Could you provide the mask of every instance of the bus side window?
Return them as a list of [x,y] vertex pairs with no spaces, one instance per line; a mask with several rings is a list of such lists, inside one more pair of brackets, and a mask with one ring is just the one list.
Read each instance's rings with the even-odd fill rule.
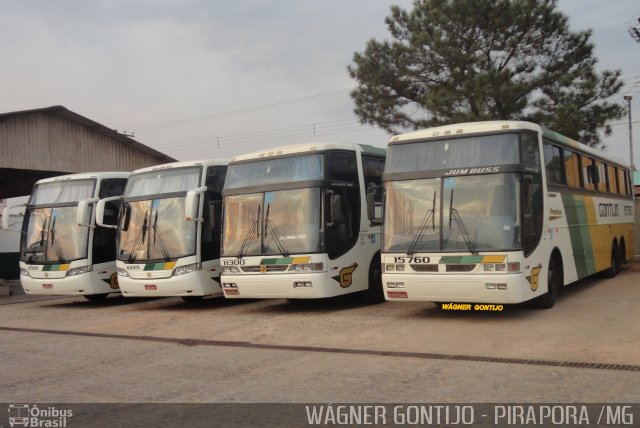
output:
[[625,171],[621,169],[616,169],[618,170],[617,179],[618,189],[618,193],[622,195],[626,195],[627,193],[625,175]]
[[580,176],[579,159],[578,155],[576,153],[566,149],[564,151],[564,160],[566,168],[566,173],[567,183],[569,187],[574,188],[580,188],[581,184]]
[[608,191],[613,194],[617,194],[618,190],[617,188],[616,173],[616,168],[611,165],[607,165],[607,173]]
[[594,159],[586,156],[582,156],[583,183],[586,190],[595,191],[595,185],[597,181],[596,170],[594,163]]
[[551,144],[551,143],[545,141],[543,147],[543,151],[546,173],[548,184],[563,185],[565,182],[562,161],[560,148]]

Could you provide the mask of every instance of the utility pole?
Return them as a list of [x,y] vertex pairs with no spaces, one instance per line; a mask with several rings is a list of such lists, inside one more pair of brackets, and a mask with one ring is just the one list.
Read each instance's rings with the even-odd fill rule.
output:
[[632,123],[631,104],[632,96],[626,94],[623,98],[628,104],[628,123],[629,135],[630,157],[631,172],[636,171],[634,163],[633,147],[632,130]]

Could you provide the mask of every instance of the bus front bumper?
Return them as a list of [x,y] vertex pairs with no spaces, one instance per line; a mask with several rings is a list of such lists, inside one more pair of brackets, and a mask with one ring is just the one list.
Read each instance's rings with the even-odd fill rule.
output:
[[389,274],[383,274],[382,278],[385,298],[390,301],[421,301],[438,302],[515,304],[529,300],[540,295],[542,290],[532,291],[531,286],[522,274],[476,275],[472,278],[464,275]]
[[223,274],[221,280],[225,297],[230,299],[239,298],[274,298],[297,299],[314,299],[331,297],[341,294],[345,294],[345,289],[341,289],[336,281],[336,286],[332,287],[331,280],[326,272],[319,272],[315,273],[276,274],[254,275],[245,275]]
[[112,288],[108,282],[100,279],[95,271],[77,275],[54,279],[44,278],[34,278],[26,276],[21,276],[20,280],[23,288],[26,294],[47,295],[87,295],[111,293],[118,292],[118,290]]
[[177,296],[181,297],[196,296],[208,296],[221,295],[221,289],[217,286],[213,287],[209,286],[202,280],[202,271],[195,271],[184,274],[161,279],[133,279],[129,277],[119,276],[120,289],[124,297],[170,297]]

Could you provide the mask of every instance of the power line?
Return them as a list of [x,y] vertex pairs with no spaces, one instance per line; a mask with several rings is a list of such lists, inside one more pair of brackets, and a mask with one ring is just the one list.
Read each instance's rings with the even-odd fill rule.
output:
[[148,130],[146,131],[182,125],[231,115],[264,109],[298,102],[345,92],[353,90],[355,87],[326,92],[303,97],[295,98],[271,103],[247,107],[240,109],[203,115],[199,116],[170,121],[160,122],[152,124],[129,127],[133,129],[137,132]]

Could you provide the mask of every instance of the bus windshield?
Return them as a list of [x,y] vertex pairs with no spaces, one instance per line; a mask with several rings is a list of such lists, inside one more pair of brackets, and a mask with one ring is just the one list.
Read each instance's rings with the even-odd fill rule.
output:
[[517,174],[509,173],[474,176],[466,176],[385,182],[387,203],[385,215],[383,245],[384,251],[395,252],[423,251],[428,252],[444,251],[449,252],[500,251],[521,248],[521,239],[519,217],[519,183]]
[[227,196],[224,201],[224,221],[223,256],[265,255],[321,252],[323,245],[320,234],[321,226],[321,207],[320,188],[303,188],[278,191],[264,192],[241,195]]
[[61,204],[75,202],[93,197],[96,179],[78,179],[76,180],[63,180],[51,182],[40,183],[35,186],[27,205]]
[[195,254],[196,244],[196,223],[185,219],[184,213],[185,201],[184,197],[169,198],[124,202],[123,213],[120,217],[120,224],[118,229],[119,239],[118,259],[130,262],[138,262],[152,260],[163,260],[167,261]]
[[129,179],[124,194],[124,199],[145,196],[165,194],[181,192],[186,192],[192,189],[199,187],[201,167],[195,167],[175,168],[163,169],[133,174]]
[[322,160],[323,156],[320,154],[312,154],[269,159],[233,164],[229,166],[225,184],[225,189],[229,189],[253,186],[257,183],[264,185],[278,183],[288,183],[296,181],[301,181],[318,180],[322,179]]
[[31,208],[27,210],[21,240],[21,261],[28,263],[48,262],[59,263],[65,263],[75,260],[87,258],[89,228],[77,226],[76,205],[64,207],[46,208]]

